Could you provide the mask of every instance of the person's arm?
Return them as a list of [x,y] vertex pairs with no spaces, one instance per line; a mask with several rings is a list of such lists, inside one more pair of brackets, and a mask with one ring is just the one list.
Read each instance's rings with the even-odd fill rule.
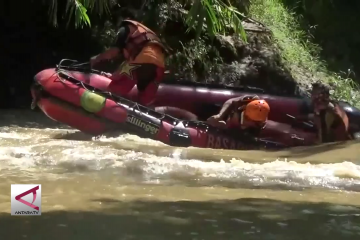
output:
[[126,40],[130,31],[129,27],[126,25],[122,26],[121,26],[117,34],[116,40],[115,40],[113,45],[109,49],[102,53],[98,55],[91,58],[91,61],[92,65],[96,64],[96,63],[104,60],[108,60],[112,59],[116,57],[121,53],[121,49],[123,49],[124,48],[126,44]]
[[117,47],[113,47],[108,49],[104,52],[91,58],[93,63],[96,63],[105,60],[109,60],[115,58],[120,52],[120,51]]
[[218,115],[219,117],[219,119],[224,120],[225,117],[230,113],[232,109],[234,109],[243,98],[241,97],[236,97],[238,98],[233,98],[226,101],[223,105]]
[[248,96],[233,98],[226,101],[223,105],[218,115],[222,121],[234,108],[238,107],[240,102],[245,101],[250,101],[258,99],[260,98],[256,95],[252,95],[254,96]]

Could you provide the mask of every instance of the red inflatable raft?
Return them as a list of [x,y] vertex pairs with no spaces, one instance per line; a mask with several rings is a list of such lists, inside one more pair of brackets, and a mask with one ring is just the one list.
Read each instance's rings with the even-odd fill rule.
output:
[[[261,99],[265,99],[269,104],[271,108],[269,119],[277,122],[286,123],[293,125],[295,119],[304,117],[313,112],[310,99],[284,96],[278,96],[264,93],[263,89],[248,87],[225,87],[220,85],[189,82],[175,82],[173,83],[164,83],[160,85],[155,101],[153,103],[154,106],[168,106],[187,111],[197,116],[201,120],[205,120],[209,117],[218,113],[224,102],[231,98],[248,95],[258,95]],[[360,110],[343,101],[338,102],[346,112],[350,120],[353,130],[360,131]],[[135,99],[138,88],[134,87],[127,97],[131,100]],[[307,132],[309,123],[298,122],[304,124]],[[296,127],[300,127],[298,123]]]
[[[316,137],[313,127],[298,122],[295,127],[287,123],[290,118],[285,114],[297,115],[300,111],[299,99],[295,99],[258,94],[269,102],[272,112],[270,119],[260,139],[238,137],[238,135],[228,131],[214,128],[202,122],[180,120],[165,114],[160,113],[140,105],[128,99],[113,95],[106,91],[107,87],[111,80],[98,74],[100,72],[85,73],[76,68],[58,66],[57,68],[43,70],[35,76],[35,82],[31,89],[34,103],[50,118],[63,123],[87,133],[98,135],[116,129],[121,129],[135,133],[143,137],[148,137],[175,146],[189,146],[209,148],[238,149],[276,148],[314,144]],[[159,106],[170,106],[187,110],[191,117],[195,115],[205,118],[216,112],[219,107],[228,99],[235,96],[254,94],[254,91],[242,92],[233,89],[215,90],[211,91],[202,87],[197,87],[173,85],[161,85],[155,104]],[[128,97],[133,97],[134,91]],[[208,109],[214,108],[213,113]]]

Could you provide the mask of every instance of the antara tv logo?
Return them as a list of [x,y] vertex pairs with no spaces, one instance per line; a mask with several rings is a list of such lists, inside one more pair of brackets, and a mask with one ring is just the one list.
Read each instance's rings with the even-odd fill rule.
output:
[[11,184],[11,215],[41,215],[41,184]]

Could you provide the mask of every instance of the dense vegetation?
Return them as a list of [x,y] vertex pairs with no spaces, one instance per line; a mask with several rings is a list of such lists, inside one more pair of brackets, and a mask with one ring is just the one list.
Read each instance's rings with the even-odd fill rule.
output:
[[355,68],[353,65],[360,61],[360,56],[356,51],[359,47],[353,44],[360,39],[360,29],[352,28],[360,18],[357,12],[359,4],[353,0],[353,4],[346,5],[337,1],[327,1],[320,0],[310,1],[304,0],[300,1],[288,0],[252,0],[250,7],[250,15],[266,24],[272,31],[275,37],[275,41],[280,47],[284,61],[297,81],[303,81],[307,82],[311,79],[321,80],[328,83],[333,86],[334,94],[337,98],[344,99],[355,105],[360,106],[359,101],[360,97],[359,90],[357,83],[360,79],[356,75],[360,69],[359,67]]
[[[358,3],[354,1],[347,1],[347,6],[338,0],[329,1],[319,0],[253,0],[249,1],[193,0],[138,0],[129,2],[120,0],[53,0],[41,2],[26,1],[20,9],[14,1],[7,1],[6,11],[0,15],[6,31],[0,39],[1,46],[6,46],[1,57],[1,68],[3,75],[3,86],[0,90],[1,101],[0,107],[29,106],[29,86],[35,73],[47,67],[53,67],[61,58],[71,58],[86,61],[90,56],[99,52],[109,45],[114,34],[115,27],[121,16],[121,9],[127,9],[135,12],[139,19],[161,34],[174,51],[168,60],[168,65],[171,70],[187,73],[189,78],[205,79],[225,61],[231,63],[235,57],[228,59],[229,51],[225,52],[223,46],[209,47],[209,43],[214,43],[219,35],[237,35],[242,38],[243,46],[248,40],[250,49],[259,38],[245,33],[240,20],[246,20],[248,16],[266,25],[273,32],[269,43],[276,47],[282,59],[276,60],[299,83],[306,88],[315,80],[321,80],[333,84],[336,96],[358,105],[360,97],[357,86],[353,83],[358,81],[360,56],[357,51],[360,37],[360,29],[355,27],[358,20]],[[273,84],[280,84],[274,80]]]

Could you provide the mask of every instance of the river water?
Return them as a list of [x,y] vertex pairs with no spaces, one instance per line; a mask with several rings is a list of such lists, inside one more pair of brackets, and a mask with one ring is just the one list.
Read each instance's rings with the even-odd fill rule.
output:
[[[309,148],[300,148],[274,153],[255,151],[229,151],[189,148],[173,148],[158,142],[126,134],[120,134],[116,137],[105,137],[93,138],[50,120],[41,113],[26,111],[1,111],[0,119],[0,239],[54,239],[123,240],[128,239],[145,240],[152,239],[227,240],[274,239],[278,240],[317,239],[326,237],[330,239],[360,239],[360,143],[334,144]],[[42,184],[42,216],[10,216],[10,184],[31,184]]]

